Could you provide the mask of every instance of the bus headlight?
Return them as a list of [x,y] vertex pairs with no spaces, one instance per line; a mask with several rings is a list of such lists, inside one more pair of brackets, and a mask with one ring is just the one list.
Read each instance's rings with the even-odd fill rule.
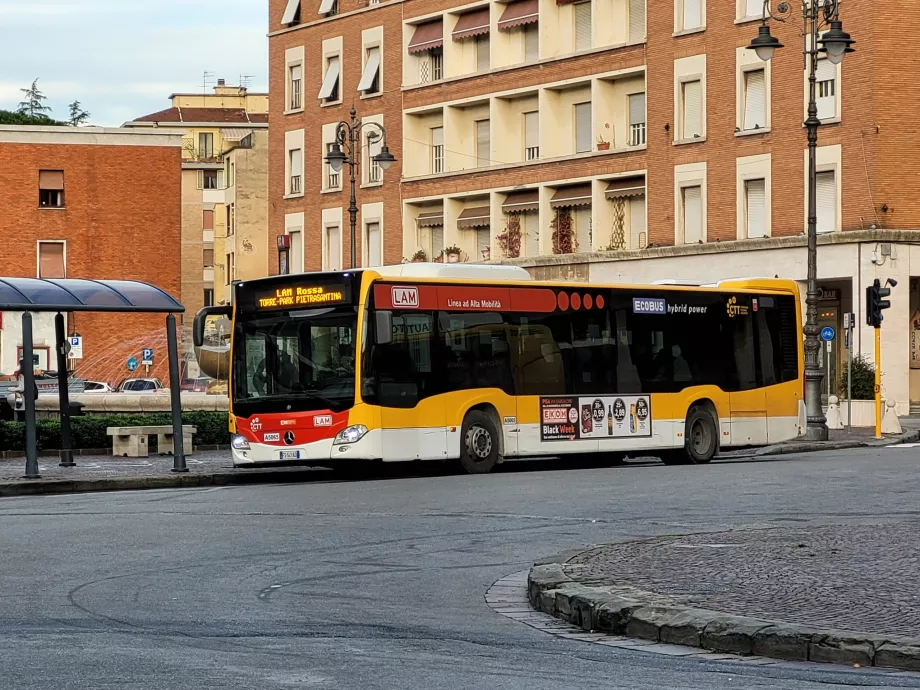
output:
[[350,426],[344,429],[337,434],[334,440],[334,445],[351,444],[360,440],[368,431],[367,427],[359,424]]
[[237,450],[250,450],[250,445],[247,439],[240,435],[233,435],[231,443],[233,448]]

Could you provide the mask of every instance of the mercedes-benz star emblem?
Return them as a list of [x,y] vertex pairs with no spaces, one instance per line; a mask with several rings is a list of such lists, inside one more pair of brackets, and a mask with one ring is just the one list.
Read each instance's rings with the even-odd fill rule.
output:
[[293,445],[295,438],[293,431],[287,431],[284,435],[283,439],[286,445]]

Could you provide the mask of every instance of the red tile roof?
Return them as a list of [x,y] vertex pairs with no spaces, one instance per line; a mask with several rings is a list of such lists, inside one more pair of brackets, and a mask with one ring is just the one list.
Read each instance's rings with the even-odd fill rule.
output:
[[134,122],[190,123],[237,123],[241,124],[258,123],[268,123],[268,114],[249,113],[242,109],[208,108],[182,108],[175,107],[136,118]]

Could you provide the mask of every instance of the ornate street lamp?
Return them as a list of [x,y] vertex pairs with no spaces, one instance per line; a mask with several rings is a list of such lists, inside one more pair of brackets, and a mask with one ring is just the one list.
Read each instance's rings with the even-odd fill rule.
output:
[[[809,72],[809,99],[806,122],[809,157],[808,183],[807,284],[805,338],[805,365],[807,421],[806,439],[815,440],[827,440],[828,434],[821,398],[821,386],[823,375],[820,364],[820,350],[818,318],[817,257],[817,212],[816,193],[817,183],[816,156],[818,129],[821,123],[817,116],[816,81],[818,60],[822,55],[834,64],[839,64],[846,53],[853,52],[853,39],[843,30],[839,15],[839,0],[800,0],[803,23],[803,54],[806,68]],[[784,45],[770,33],[769,18],[783,23],[793,14],[789,2],[779,2],[775,12],[771,9],[771,0],[764,0],[763,19],[757,35],[747,48],[755,51],[760,59],[768,62],[776,51]],[[819,33],[826,28],[826,32],[819,38]]]
[[337,124],[335,134],[335,141],[325,159],[334,173],[339,173],[346,164],[350,167],[350,204],[348,209],[350,218],[350,268],[356,268],[356,229],[358,208],[356,202],[356,170],[360,163],[361,135],[365,129],[371,129],[367,138],[375,144],[378,139],[382,140],[382,147],[380,152],[371,158],[384,172],[397,160],[387,148],[385,127],[375,122],[362,122],[357,119],[355,108],[350,109],[350,121],[342,121]]

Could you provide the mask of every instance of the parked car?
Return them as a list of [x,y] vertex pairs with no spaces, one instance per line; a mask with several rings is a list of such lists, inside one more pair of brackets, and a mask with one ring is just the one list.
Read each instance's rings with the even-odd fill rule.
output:
[[84,393],[91,394],[97,394],[112,393],[116,391],[111,385],[105,382],[91,381],[86,381],[84,384]]
[[197,378],[183,379],[180,388],[182,391],[193,392],[207,392],[209,383],[212,379],[208,377],[199,377]]
[[133,393],[155,393],[165,388],[160,380],[155,378],[130,378],[122,381],[118,387],[118,392]]

